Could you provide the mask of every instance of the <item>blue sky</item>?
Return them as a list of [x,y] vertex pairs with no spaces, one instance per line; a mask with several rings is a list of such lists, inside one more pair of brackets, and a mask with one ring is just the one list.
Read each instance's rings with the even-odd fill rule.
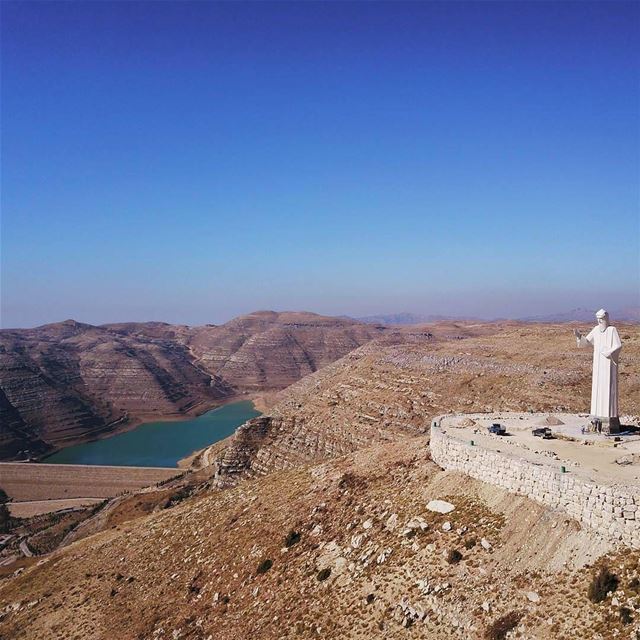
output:
[[640,305],[640,89],[640,4],[633,2],[228,3],[202,2],[2,2],[2,326],[29,326],[70,318],[95,323],[123,320],[160,320],[190,324],[215,323],[257,309],[305,309],[321,313],[359,315],[397,311],[515,317],[580,307]]

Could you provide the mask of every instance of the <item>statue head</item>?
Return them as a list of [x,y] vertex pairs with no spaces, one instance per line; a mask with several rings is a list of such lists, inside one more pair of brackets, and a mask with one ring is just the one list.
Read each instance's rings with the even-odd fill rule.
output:
[[596,318],[601,331],[604,331],[609,325],[609,315],[607,311],[603,309],[596,312]]

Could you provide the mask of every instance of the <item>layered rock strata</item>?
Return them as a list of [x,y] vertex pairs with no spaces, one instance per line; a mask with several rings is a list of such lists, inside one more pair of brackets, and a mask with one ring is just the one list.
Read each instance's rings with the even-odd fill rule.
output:
[[315,314],[259,312],[232,321],[222,326],[190,327],[160,323],[130,323],[95,326],[69,321],[27,330],[2,330],[0,336],[0,460],[35,456],[65,445],[98,437],[136,419],[198,413],[231,398],[250,392],[278,390],[342,356],[354,348],[383,333],[384,329]]

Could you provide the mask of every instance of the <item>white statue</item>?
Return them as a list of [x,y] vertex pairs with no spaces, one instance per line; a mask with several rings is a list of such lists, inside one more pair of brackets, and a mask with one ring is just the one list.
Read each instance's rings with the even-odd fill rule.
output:
[[616,328],[609,325],[609,318],[607,310],[601,309],[596,314],[598,325],[591,330],[587,336],[583,336],[578,330],[573,330],[579,347],[593,345],[593,370],[591,404],[591,417],[599,420],[612,431],[619,430],[618,407],[618,358],[622,345]]

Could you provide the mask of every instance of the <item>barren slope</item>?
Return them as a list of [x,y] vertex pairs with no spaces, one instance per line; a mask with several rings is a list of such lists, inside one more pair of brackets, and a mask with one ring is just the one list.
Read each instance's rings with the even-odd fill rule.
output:
[[[605,543],[567,518],[530,501],[454,473],[442,472],[429,459],[427,428],[432,415],[458,409],[466,411],[585,409],[589,401],[590,352],[577,350],[566,326],[512,325],[470,326],[442,325],[383,336],[281,392],[269,415],[245,424],[235,436],[211,449],[218,463],[155,490],[115,500],[63,538],[78,541],[0,585],[0,600],[8,604],[0,621],[0,636],[14,638],[279,638],[481,638],[507,614],[516,627],[508,638],[590,639],[628,637],[640,629],[638,553],[619,550],[606,559],[618,582],[617,591],[595,605],[586,597],[595,569],[589,565],[607,551]],[[620,364],[621,407],[628,414],[640,413],[640,333],[637,327],[619,327],[624,343]],[[445,517],[426,510],[427,501],[438,498],[452,502],[456,509]],[[64,539],[47,528],[35,537],[43,549]]]
[[219,375],[236,388],[245,391],[280,390],[304,376],[321,368],[386,331],[381,327],[367,325],[354,321],[304,313],[262,311],[239,317],[219,327],[203,327],[193,334],[188,344],[199,363],[206,369]]
[[[63,550],[0,587],[0,600],[6,604],[0,623],[0,636],[19,639],[150,638],[236,639],[333,638],[458,638],[466,640],[484,637],[485,630],[497,619],[515,610],[521,638],[612,638],[616,632],[633,628],[620,622],[619,607],[610,601],[595,605],[586,598],[592,571],[583,565],[606,549],[588,533],[540,506],[455,474],[440,472],[429,460],[426,437],[418,437],[358,452],[324,464],[278,472],[231,489],[194,497],[173,508],[115,527]],[[637,576],[637,553],[614,558],[613,563],[620,581],[619,601],[629,604],[634,627],[639,598],[632,579]],[[448,499],[457,509],[446,516],[426,510],[427,501],[436,498]],[[447,559],[453,549],[462,555],[454,563]]]

